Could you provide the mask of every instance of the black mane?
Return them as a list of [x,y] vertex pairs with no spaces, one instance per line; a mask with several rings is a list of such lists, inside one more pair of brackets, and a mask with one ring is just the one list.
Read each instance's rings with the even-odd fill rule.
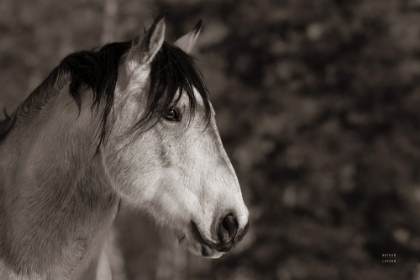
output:
[[[89,88],[94,94],[94,106],[105,102],[99,136],[99,145],[105,139],[107,128],[107,121],[113,106],[115,88],[118,78],[118,69],[123,57],[129,50],[133,41],[107,44],[99,50],[77,52],[69,55],[56,67],[42,84],[35,89],[14,114],[14,118],[20,114],[28,114],[40,110],[48,101],[50,95],[57,94],[53,89],[59,87],[65,77],[70,77],[69,93],[81,109],[81,94]],[[191,110],[194,115],[197,103],[194,95],[193,88],[197,89],[204,102],[207,121],[210,115],[210,105],[208,97],[208,92],[201,74],[194,63],[194,59],[180,49],[165,42],[152,62],[150,76],[151,80],[146,113],[136,126],[140,126],[154,118],[158,118],[167,112],[173,104],[177,90],[183,91],[189,97]],[[7,116],[0,124],[0,140],[5,137],[12,128],[14,121]]]

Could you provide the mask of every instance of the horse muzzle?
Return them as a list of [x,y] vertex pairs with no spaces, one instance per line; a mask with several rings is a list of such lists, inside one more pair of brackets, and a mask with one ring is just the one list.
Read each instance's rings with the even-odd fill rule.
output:
[[237,219],[234,214],[229,214],[217,220],[221,221],[216,224],[216,230],[218,239],[217,243],[204,238],[197,226],[192,220],[191,223],[191,229],[194,239],[203,245],[202,254],[204,256],[210,256],[212,250],[223,253],[229,252],[237,243],[241,241],[246,234],[249,228],[249,222],[247,219],[245,227],[240,227]]

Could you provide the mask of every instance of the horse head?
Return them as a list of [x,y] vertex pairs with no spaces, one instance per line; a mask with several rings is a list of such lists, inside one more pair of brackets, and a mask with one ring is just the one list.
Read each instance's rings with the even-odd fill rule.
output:
[[204,81],[192,58],[189,54],[200,33],[201,20],[193,31],[180,38],[174,45],[165,42],[165,15],[157,18],[147,32],[135,40],[121,61],[114,96],[114,111],[110,116],[111,130],[106,142],[101,148],[108,173],[116,192],[127,202],[134,207],[150,214],[157,223],[172,230],[177,237],[192,253],[209,257],[220,257],[223,253],[228,251],[245,235],[248,228],[248,211],[243,200],[239,183],[233,167],[224,149],[216,124],[214,111],[210,101]]

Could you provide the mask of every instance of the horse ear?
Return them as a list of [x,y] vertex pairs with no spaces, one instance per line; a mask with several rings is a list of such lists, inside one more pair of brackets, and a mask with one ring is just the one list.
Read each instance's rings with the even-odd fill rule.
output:
[[184,52],[189,53],[191,52],[199,36],[201,30],[202,24],[202,20],[199,20],[194,29],[194,30],[188,33],[177,40],[174,44],[176,46],[183,50]]
[[150,28],[142,39],[137,41],[130,51],[131,58],[137,58],[138,62],[143,64],[147,64],[151,62],[162,46],[165,38],[165,30],[166,26],[165,19],[168,13],[168,11],[159,15],[155,20]]

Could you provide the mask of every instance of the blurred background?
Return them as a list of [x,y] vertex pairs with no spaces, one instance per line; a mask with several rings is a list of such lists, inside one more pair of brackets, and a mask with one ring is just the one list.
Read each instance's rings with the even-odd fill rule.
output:
[[[170,43],[191,30],[199,19],[203,19],[204,28],[194,52],[198,64],[206,79],[217,115],[218,126],[226,149],[237,172],[251,217],[251,228],[243,242],[232,252],[216,260],[201,259],[180,248],[170,234],[155,227],[153,223],[135,211],[124,208],[116,223],[121,253],[125,260],[123,269],[129,279],[323,279],[341,279],[420,280],[420,0],[270,0],[248,1],[218,0],[208,1],[186,0],[80,0],[64,1],[42,0],[0,0],[0,106],[12,112],[67,54],[79,50],[92,49],[108,42],[132,39],[142,33],[160,12],[170,10],[167,22],[167,39]],[[382,263],[384,253],[397,254],[396,263]]]

